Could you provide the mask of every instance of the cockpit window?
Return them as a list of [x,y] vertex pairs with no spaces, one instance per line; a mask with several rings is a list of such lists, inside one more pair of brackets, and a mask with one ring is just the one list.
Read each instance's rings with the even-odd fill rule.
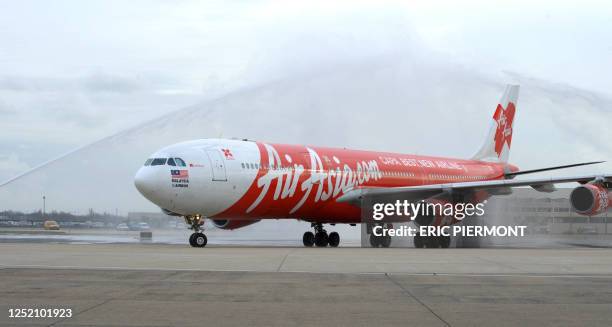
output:
[[163,165],[176,166],[186,167],[186,163],[180,158],[149,158],[151,159],[147,159],[144,165],[147,166],[159,166]]
[[165,165],[166,163],[166,158],[154,158],[151,163],[151,166]]

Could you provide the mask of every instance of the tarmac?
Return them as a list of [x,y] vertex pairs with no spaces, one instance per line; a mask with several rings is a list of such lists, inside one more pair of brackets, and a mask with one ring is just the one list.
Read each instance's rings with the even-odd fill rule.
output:
[[[404,249],[211,246],[202,249],[170,244],[74,244],[7,242],[0,245],[0,326],[299,326],[306,325],[361,326],[577,326],[612,326],[612,248],[510,249]],[[10,318],[7,311],[12,308],[70,308],[74,312],[71,318]]]

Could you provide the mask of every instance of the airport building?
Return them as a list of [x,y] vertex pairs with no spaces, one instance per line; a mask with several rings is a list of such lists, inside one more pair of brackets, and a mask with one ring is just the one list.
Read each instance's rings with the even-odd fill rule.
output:
[[[577,214],[572,208],[569,199],[570,189],[562,189],[553,193],[545,193],[523,190],[516,190],[514,195],[507,197],[500,197],[492,198],[488,207],[489,216],[502,218],[506,223],[511,222],[529,226],[532,233],[551,234],[612,234],[612,219],[609,219],[610,211],[590,217]],[[502,220],[494,219],[489,219],[488,224],[499,224]]]

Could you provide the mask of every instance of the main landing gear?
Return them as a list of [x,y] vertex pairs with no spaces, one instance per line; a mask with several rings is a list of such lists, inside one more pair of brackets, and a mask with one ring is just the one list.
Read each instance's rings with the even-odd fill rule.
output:
[[304,233],[303,238],[303,242],[304,246],[308,247],[312,247],[314,244],[318,247],[325,247],[329,245],[331,247],[337,247],[340,242],[340,235],[336,232],[332,232],[328,234],[323,228],[322,223],[312,223],[310,227],[314,227],[315,233],[308,231]]
[[391,244],[391,236],[386,235],[384,236],[377,236],[372,233],[373,234],[370,234],[369,240],[371,247],[376,248],[378,247],[389,248]]
[[190,227],[194,232],[190,235],[189,240],[189,244],[193,247],[205,247],[207,243],[207,239],[206,235],[201,231],[203,231],[204,219],[199,214],[194,216],[185,216],[185,221]]
[[373,231],[375,227],[380,226],[382,226],[390,229],[394,228],[392,224],[368,224],[369,234],[369,242],[371,247],[376,248],[381,247],[385,248],[389,248],[390,246],[392,241],[391,236],[387,235],[375,235],[374,231]]
[[415,248],[449,248],[451,241],[451,236],[426,236],[416,235],[413,240]]

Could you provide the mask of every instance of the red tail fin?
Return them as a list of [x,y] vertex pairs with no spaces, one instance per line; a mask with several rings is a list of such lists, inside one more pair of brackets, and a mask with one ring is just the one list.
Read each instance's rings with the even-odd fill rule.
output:
[[508,162],[513,132],[513,125],[518,97],[519,89],[519,85],[508,85],[497,107],[493,116],[490,128],[484,143],[478,152],[474,155],[473,159],[489,161]]

